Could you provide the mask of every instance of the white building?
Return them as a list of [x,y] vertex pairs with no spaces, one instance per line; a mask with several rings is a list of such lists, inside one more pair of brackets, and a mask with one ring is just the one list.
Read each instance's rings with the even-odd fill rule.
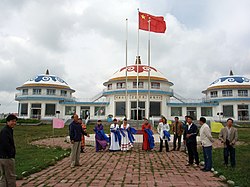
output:
[[[21,86],[16,89],[20,92],[16,96],[16,100],[19,101],[18,110],[19,116],[25,118],[33,118],[50,119],[58,115],[60,118],[67,119],[75,112],[83,118],[87,115],[92,119],[107,119],[107,115],[112,115],[117,118],[122,118],[125,116],[129,119],[137,120],[137,114],[139,119],[151,116],[158,118],[163,115],[172,120],[176,115],[183,119],[185,115],[190,115],[197,119],[202,116],[216,120],[225,120],[230,117],[236,120],[249,121],[250,95],[249,97],[250,87],[250,80],[245,77],[231,74],[220,78],[212,83],[203,92],[206,97],[197,102],[185,100],[176,94],[170,87],[174,84],[168,80],[160,71],[155,68],[140,64],[140,58],[137,59],[138,64],[128,66],[126,72],[126,66],[117,71],[103,84],[106,88],[99,94],[91,100],[80,101],[72,96],[75,91],[62,79],[48,73],[39,75],[32,79],[26,82]],[[138,76],[138,90],[137,87],[137,74]],[[138,112],[137,109],[137,102],[138,104]]]

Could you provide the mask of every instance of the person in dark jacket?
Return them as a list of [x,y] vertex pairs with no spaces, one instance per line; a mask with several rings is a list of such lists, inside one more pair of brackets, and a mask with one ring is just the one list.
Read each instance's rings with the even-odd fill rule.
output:
[[194,160],[195,158],[195,162],[194,166],[197,167],[199,164],[199,159],[197,149],[197,143],[196,136],[197,138],[198,129],[196,125],[192,122],[193,118],[190,116],[188,116],[187,119],[187,126],[184,132],[184,140],[187,147],[189,160],[186,166],[193,165]]
[[70,139],[72,144],[71,151],[71,167],[80,166],[79,160],[80,160],[81,142],[82,135],[85,135],[89,137],[89,135],[84,131],[83,130],[81,125],[78,121],[78,115],[76,114],[74,114],[73,120],[70,125],[69,127],[70,131]]
[[14,187],[16,186],[16,182],[15,163],[15,156],[16,152],[13,135],[13,129],[16,124],[17,118],[15,115],[11,114],[6,118],[7,124],[2,129],[0,133],[0,186],[5,186]]

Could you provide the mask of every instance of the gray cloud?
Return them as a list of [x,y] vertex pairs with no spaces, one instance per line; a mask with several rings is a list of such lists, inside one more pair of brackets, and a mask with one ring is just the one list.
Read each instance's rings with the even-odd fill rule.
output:
[[[0,80],[1,87],[0,98],[15,98],[7,94],[14,94],[16,87],[21,85],[28,79],[40,73],[44,73],[47,68],[53,73],[63,78],[76,91],[75,96],[81,98],[91,98],[102,90],[103,84],[111,75],[125,64],[125,19],[129,18],[128,63],[134,65],[137,48],[137,8],[139,7],[141,11],[164,16],[167,23],[167,34],[151,34],[151,64],[160,70],[169,80],[173,82],[175,91],[187,98],[198,98],[202,97],[201,91],[205,89],[209,84],[220,76],[228,74],[231,68],[237,74],[250,76],[250,67],[248,63],[250,59],[249,50],[249,38],[250,24],[248,20],[249,14],[247,0],[237,4],[233,1],[204,1],[200,4],[193,0],[186,2],[175,0],[166,1],[162,0],[156,3],[148,0],[143,2],[139,1],[113,0],[102,1],[98,0],[84,1],[79,0],[73,1],[60,0],[52,1],[47,0],[39,1],[1,1],[0,6],[1,10],[0,15],[0,65],[1,69]],[[148,33],[140,30],[140,53],[143,63],[147,64],[147,47]],[[6,104],[8,110],[16,111],[16,103],[7,102],[12,104]],[[7,101],[0,99],[0,104]]]

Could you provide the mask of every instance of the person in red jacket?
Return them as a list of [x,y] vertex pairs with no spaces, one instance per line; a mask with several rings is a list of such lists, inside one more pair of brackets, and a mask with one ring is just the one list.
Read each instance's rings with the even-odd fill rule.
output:
[[151,150],[150,146],[147,131],[146,133],[145,129],[149,129],[152,130],[152,128],[150,124],[149,124],[147,119],[145,117],[144,119],[144,123],[142,125],[143,137],[143,141],[142,150],[146,150],[147,151]]
[[[85,136],[90,136],[88,134],[86,135],[82,135],[81,142],[81,153],[82,153],[86,152],[84,151],[85,145]],[[79,117],[78,122],[81,124],[83,131],[87,133],[87,129],[86,125],[83,121],[81,117],[80,119]]]

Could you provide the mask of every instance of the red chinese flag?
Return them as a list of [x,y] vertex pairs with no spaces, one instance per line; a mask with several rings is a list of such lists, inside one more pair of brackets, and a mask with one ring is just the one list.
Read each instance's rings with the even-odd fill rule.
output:
[[139,29],[147,31],[149,31],[149,26],[148,22],[150,18],[150,31],[152,32],[161,33],[165,33],[166,28],[166,24],[163,16],[153,16],[149,14],[145,13],[139,12]]

